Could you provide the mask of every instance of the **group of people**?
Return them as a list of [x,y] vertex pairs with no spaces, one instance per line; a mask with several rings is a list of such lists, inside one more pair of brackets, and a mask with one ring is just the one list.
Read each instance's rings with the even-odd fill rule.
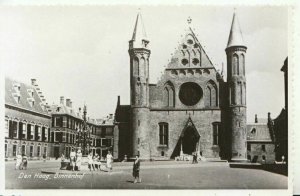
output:
[[[97,153],[93,156],[92,152],[90,152],[88,156],[88,166],[91,172],[92,168],[95,172],[95,167],[97,170],[101,170],[101,165],[102,165],[100,161],[100,157]],[[110,151],[108,151],[108,154],[106,156],[106,168],[109,170],[107,171],[112,171],[112,167],[113,157]]]
[[18,154],[16,157],[16,162],[15,169],[23,170],[24,169],[26,170],[27,169],[27,165],[28,161],[26,154],[21,154],[23,155]]
[[[74,149],[72,149],[70,153],[70,165],[72,169],[70,170],[74,171],[75,169],[76,166],[77,168],[77,170],[80,171],[82,162],[82,153],[80,149],[78,149],[76,153]],[[88,159],[88,166],[91,172],[92,168],[95,172],[95,169],[100,170],[101,170],[101,166],[100,157],[97,153],[93,156],[92,152],[91,150],[87,157]],[[110,171],[112,171],[112,167],[113,157],[110,151],[108,151],[108,153],[106,156],[106,168]],[[61,160],[63,161],[66,159],[62,153]]]

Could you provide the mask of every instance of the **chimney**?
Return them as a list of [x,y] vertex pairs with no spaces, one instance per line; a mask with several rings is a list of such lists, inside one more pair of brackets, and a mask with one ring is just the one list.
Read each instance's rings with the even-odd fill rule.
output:
[[36,80],[37,79],[31,79],[31,84],[32,86],[36,86],[37,85]]
[[71,109],[72,107],[72,101],[70,99],[70,104],[69,102]]
[[66,99],[66,106],[69,107],[70,107],[70,104],[71,100],[70,99]]
[[118,105],[120,105],[120,96],[118,96],[117,106]]
[[113,118],[113,114],[109,114],[109,119],[112,119]]
[[60,104],[64,105],[64,96],[61,96],[60,99]]
[[258,123],[257,113],[256,115],[255,113],[255,123]]

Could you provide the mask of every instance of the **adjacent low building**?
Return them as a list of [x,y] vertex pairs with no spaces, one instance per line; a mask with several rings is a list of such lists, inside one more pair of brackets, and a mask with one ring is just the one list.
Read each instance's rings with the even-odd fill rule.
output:
[[102,119],[91,119],[88,117],[84,122],[83,113],[83,109],[75,110],[70,99],[65,99],[61,95],[59,104],[48,105],[44,96],[37,84],[36,79],[32,79],[30,84],[21,83],[10,78],[5,78],[5,156],[6,160],[12,160],[16,158],[17,154],[26,154],[31,159],[40,159],[44,156],[52,158],[58,158],[63,154],[68,158],[72,148],[77,149],[83,147],[82,135],[85,121],[87,133],[86,136],[87,151],[92,151],[93,154],[98,153],[101,157],[105,157],[109,150],[113,152],[114,136],[114,116],[112,114]]
[[256,114],[255,118],[255,122],[253,123],[248,123],[247,126],[247,158],[249,162],[256,163],[263,163],[271,164],[275,162],[275,149],[274,134],[271,128],[270,127],[270,123],[272,123],[270,116],[270,112],[268,115],[268,119],[258,119]]

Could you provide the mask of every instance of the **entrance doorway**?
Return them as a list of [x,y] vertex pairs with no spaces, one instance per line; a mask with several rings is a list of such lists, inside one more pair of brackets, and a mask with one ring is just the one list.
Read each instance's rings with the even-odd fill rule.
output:
[[184,154],[187,154],[192,155],[193,152],[197,151],[197,144],[199,140],[200,136],[199,135],[195,129],[194,127],[190,126],[188,127],[187,127],[183,135],[182,137],[181,135],[182,145],[182,150]]
[[189,125],[185,127],[181,134],[179,138],[176,146],[172,154],[171,158],[175,158],[176,156],[180,156],[180,152],[182,151],[184,155],[185,154],[192,155],[193,153],[199,150],[199,146],[200,136],[198,132],[194,126],[192,125],[194,124],[189,124]]

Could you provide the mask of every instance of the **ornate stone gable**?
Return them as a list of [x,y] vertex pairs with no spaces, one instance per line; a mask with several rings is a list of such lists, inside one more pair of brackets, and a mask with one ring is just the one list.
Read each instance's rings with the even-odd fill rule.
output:
[[171,60],[168,64],[156,86],[151,86],[150,91],[150,106],[153,108],[166,108],[173,109],[171,108],[184,109],[199,109],[215,107],[213,108],[219,107],[219,81],[223,79],[217,71],[210,60],[191,28],[189,27],[186,31],[180,43],[171,58]]

